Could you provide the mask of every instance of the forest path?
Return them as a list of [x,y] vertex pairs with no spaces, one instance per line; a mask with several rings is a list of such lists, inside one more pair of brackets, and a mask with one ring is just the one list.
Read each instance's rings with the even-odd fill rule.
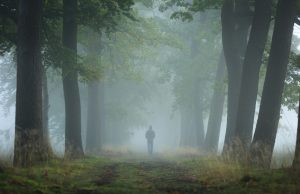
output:
[[213,194],[224,193],[232,194],[237,193],[300,193],[300,173],[291,169],[265,170],[261,169],[245,168],[235,164],[222,161],[220,158],[211,158],[206,156],[194,155],[176,155],[158,154],[151,156],[145,154],[127,153],[107,153],[97,157],[87,157],[83,159],[74,161],[70,161],[62,159],[52,160],[38,166],[26,169],[22,169],[7,167],[3,167],[0,173],[0,194],[25,194],[29,193],[36,194],[125,194],[150,194],[154,193],[165,194],[169,193],[174,194],[187,194],[200,193],[205,194],[209,193]]
[[82,193],[86,194],[93,193],[162,193],[206,193],[200,181],[191,171],[191,169],[187,168],[176,161],[172,161],[156,155],[156,156],[131,157],[121,158],[116,157],[112,158],[109,164],[104,165],[102,164],[96,165],[95,169],[99,169],[99,174],[94,177],[96,178],[92,181],[95,187],[91,188],[77,190],[76,193]]

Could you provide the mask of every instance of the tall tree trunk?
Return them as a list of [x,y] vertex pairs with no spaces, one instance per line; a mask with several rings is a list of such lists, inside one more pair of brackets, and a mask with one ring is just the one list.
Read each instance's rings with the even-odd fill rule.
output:
[[295,156],[293,162],[293,167],[297,169],[300,169],[300,97],[299,99],[298,115],[298,121],[297,134],[296,145],[295,152]]
[[216,153],[218,149],[218,145],[220,133],[220,128],[222,120],[223,110],[225,98],[225,84],[224,84],[226,72],[225,74],[225,61],[223,51],[220,57],[220,59],[217,70],[215,83],[214,90],[210,107],[209,119],[208,122],[207,131],[205,139],[205,143],[204,145],[206,150],[213,153]]
[[65,104],[65,156],[69,158],[80,158],[84,155],[82,146],[81,129],[81,110],[80,97],[78,83],[78,73],[76,69],[76,65],[77,61],[76,59],[77,53],[77,24],[76,20],[77,10],[77,0],[63,0],[63,8],[64,12],[63,17],[63,45],[66,49],[66,54],[64,64],[62,68],[62,73],[63,85]]
[[235,147],[239,150],[241,145],[243,150],[247,149],[250,145],[252,138],[253,126],[255,111],[257,97],[259,77],[259,73],[262,61],[263,54],[268,35],[269,27],[271,16],[272,0],[256,0],[255,5],[255,12],[252,26],[251,31],[244,62],[242,76],[241,89],[238,102],[238,112],[236,122],[235,138],[239,139],[242,144]]
[[252,155],[253,162],[257,162],[266,167],[270,166],[277,130],[280,114],[281,103],[283,90],[290,50],[295,16],[296,0],[279,0],[277,7],[274,30],[273,35],[271,49],[269,59],[263,91],[259,113],[256,129],[251,147]]
[[44,152],[42,116],[42,75],[41,52],[41,44],[40,40],[41,36],[42,1],[42,0],[31,1],[23,0],[19,0],[18,17],[18,30],[17,37],[18,35],[17,54],[17,81],[16,104],[15,133],[14,165],[20,167],[27,167],[46,159]]
[[101,98],[100,89],[100,81],[93,81],[88,84],[88,102],[87,121],[87,125],[86,146],[86,151],[90,153],[92,153],[96,151],[100,148],[101,144],[100,134],[101,130],[101,124],[102,126],[101,119],[101,109],[104,107],[101,107],[100,102]]
[[[191,124],[190,128],[191,132],[191,138],[186,141],[191,143],[191,145],[190,146],[198,148],[202,147],[204,143],[204,131],[203,110],[203,96],[201,93],[202,86],[201,79],[198,79],[196,77],[192,83],[191,82],[192,86],[191,90],[189,93],[192,102],[187,102],[188,105],[189,103],[189,113],[188,113],[191,120]],[[199,42],[197,42],[193,36],[191,40],[191,49],[190,53],[191,57],[192,60],[196,60],[195,59],[199,53]]]
[[46,149],[45,152],[47,154],[48,158],[51,158],[53,155],[53,153],[50,141],[49,130],[49,124],[48,120],[49,118],[48,114],[50,105],[49,104],[48,84],[47,74],[46,70],[47,71],[45,67],[43,67],[42,72],[42,88],[43,106],[43,130],[45,149]]
[[198,84],[193,86],[195,89],[189,94],[192,95],[191,101],[186,102],[191,104],[182,104],[181,107],[180,111],[181,115],[181,127],[180,146],[185,147],[199,148],[203,146],[204,140],[204,128],[203,115],[202,100],[200,96],[199,89],[198,90],[199,85]]
[[194,108],[195,108],[193,117],[194,117],[195,128],[196,140],[196,147],[199,148],[203,147],[204,143],[204,130],[203,111],[203,100],[201,92],[202,92],[202,88],[200,85],[199,87],[200,81],[196,81],[195,84],[195,88],[194,93],[195,91],[194,98]]
[[[197,148],[201,142],[201,132],[198,130],[202,130],[201,129],[197,127],[199,121],[201,128],[201,114],[198,114],[195,107],[192,107],[186,104],[182,104],[184,105],[180,105],[183,107],[181,111],[181,131],[180,144],[182,147],[186,147]],[[198,103],[198,100],[197,102],[193,101],[193,103]]]
[[242,64],[245,52],[250,24],[251,24],[249,7],[248,0],[224,0],[221,16],[222,24],[222,37],[224,54],[226,62],[228,74],[228,99],[227,118],[227,122],[224,147],[224,153],[227,151],[233,142],[233,138],[237,114],[237,108],[239,96],[242,68]]
[[[199,79],[195,79],[189,84],[191,84],[186,95],[187,100],[186,98],[181,105],[181,134],[180,145],[190,147],[199,148],[203,146],[204,140],[204,133],[203,110],[203,101],[201,93],[201,82]],[[199,51],[199,46],[197,42],[193,37],[191,40],[190,55],[191,59],[195,59]]]

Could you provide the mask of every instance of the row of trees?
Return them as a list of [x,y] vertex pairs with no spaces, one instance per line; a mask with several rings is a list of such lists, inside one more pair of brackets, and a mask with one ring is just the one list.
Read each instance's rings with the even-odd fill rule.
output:
[[[172,17],[186,19],[192,19],[194,13],[203,11],[210,8],[221,8],[221,14],[222,36],[223,49],[226,63],[228,79],[227,116],[227,123],[223,155],[228,155],[232,158],[236,157],[245,159],[241,155],[245,155],[247,161],[269,167],[271,162],[280,115],[282,97],[289,58],[294,24],[298,22],[297,13],[297,0],[282,0],[274,1],[270,0],[253,2],[246,0],[225,0],[223,1],[165,1],[163,9],[173,6],[178,6],[186,8],[174,13]],[[217,150],[223,104],[222,87],[215,90],[212,100],[209,121],[205,143],[205,148],[209,151],[215,152]],[[258,119],[253,139],[252,138],[254,120],[261,66],[263,62],[264,53],[268,53],[267,69],[264,84],[260,105]],[[274,26],[270,48],[272,49],[267,50],[266,45],[268,38],[274,9],[276,9]],[[222,68],[220,67],[217,73],[217,79],[223,80]],[[295,161],[297,159],[299,150],[297,145]],[[203,130],[199,128],[196,130]]]
[[[186,12],[175,12],[171,17],[192,20],[189,25],[182,22],[167,24],[162,21],[161,16],[154,19],[161,27],[160,32],[154,30],[158,27],[134,16],[133,1],[79,1],[73,0],[36,2],[22,1],[1,1],[0,5],[2,22],[0,47],[1,55],[10,52],[16,45],[17,51],[16,126],[14,165],[25,167],[50,158],[53,154],[49,141],[48,120],[49,98],[47,82],[47,71],[50,66],[60,70],[63,83],[65,114],[65,156],[71,158],[83,158],[81,102],[79,88],[79,75],[88,85],[86,152],[92,152],[102,145],[103,127],[107,111],[104,99],[105,85],[102,78],[111,74],[110,80],[122,69],[126,69],[125,76],[140,77],[130,71],[129,63],[135,65],[145,63],[145,56],[141,57],[141,45],[162,45],[161,50],[169,46],[166,53],[148,53],[147,57],[152,59],[153,68],[159,68],[163,82],[172,82],[175,99],[174,109],[179,111],[181,116],[181,130],[180,145],[185,146],[204,147],[207,151],[217,153],[225,95],[226,66],[228,87],[227,104],[227,124],[223,154],[233,158],[242,154],[247,156],[246,160],[268,167],[271,161],[280,114],[282,97],[290,52],[293,23],[298,22],[296,0],[260,1],[239,0],[209,1],[168,1],[160,7],[162,11],[173,5],[185,7]],[[260,74],[264,59],[268,59],[256,130],[252,139],[255,110],[258,93]],[[109,108],[119,110],[126,102],[126,95],[117,92],[122,86],[137,91],[137,85],[128,82],[123,84],[113,84],[115,89],[105,91],[124,95],[124,102],[117,105],[112,97]],[[125,124],[110,122],[110,133],[119,132]],[[155,11],[154,6],[162,1],[140,1]],[[209,115],[206,137],[204,131],[204,119],[206,111]],[[299,139],[296,148],[295,166],[299,160]],[[269,33],[273,14],[275,18],[273,33]],[[265,47],[272,34],[270,50]],[[140,90],[145,95],[140,98],[146,98],[146,86]],[[160,61],[154,61],[153,55],[157,56]],[[169,65],[154,65],[157,63],[165,63]],[[119,39],[120,33],[126,34]],[[165,35],[172,36],[177,38],[169,38]],[[209,84],[213,79],[215,84]],[[214,10],[201,12],[208,9]],[[216,74],[211,73],[216,69]],[[276,10],[275,16],[272,10]]]
[[[17,99],[16,106],[16,129],[14,162],[15,166],[26,167],[53,157],[49,136],[53,134],[53,129],[49,133],[49,126],[57,131],[57,138],[64,142],[64,156],[72,159],[84,157],[84,148],[86,153],[92,153],[98,150],[104,143],[121,142],[127,138],[129,128],[135,125],[142,125],[143,121],[141,109],[145,109],[140,105],[151,95],[147,84],[156,84],[149,80],[145,85],[133,83],[128,80],[148,79],[151,75],[144,70],[145,57],[149,58],[158,51],[146,49],[141,47],[156,47],[160,45],[169,45],[177,48],[179,44],[166,34],[159,31],[156,21],[138,16],[132,9],[133,1],[91,1],[82,3],[74,1],[53,1],[41,2],[40,7],[25,13],[39,13],[40,20],[31,26],[26,23],[21,25],[14,14],[20,12],[17,8],[17,3],[3,1],[0,8],[4,10],[2,16],[6,28],[1,28],[1,51],[4,57],[14,54],[16,46],[18,55],[22,44],[8,37],[18,37],[19,40],[26,41],[23,45],[30,48],[31,53],[22,56],[35,58],[20,66],[27,70],[19,69],[19,62],[24,63],[23,59],[18,56],[17,67],[17,72],[24,77],[19,78],[16,90],[17,95],[22,99],[26,98],[27,102]],[[52,86],[58,88],[59,83],[55,82],[55,86],[49,84],[48,78],[49,74],[57,79],[57,71],[62,81],[64,102],[59,102],[58,93],[53,94]],[[23,27],[31,30],[29,34],[32,39],[27,39],[27,34],[21,31],[22,37],[15,33]],[[2,86],[9,84],[9,92],[14,92],[14,82],[9,82],[5,80]],[[86,94],[80,91],[80,82],[84,82],[87,86]],[[8,95],[6,100],[14,102],[13,95]],[[126,83],[118,83],[119,77],[124,77]],[[33,92],[27,88],[35,88],[34,92],[38,97],[32,98]],[[63,103],[65,107],[65,114],[61,114]],[[29,9],[33,5],[27,6],[27,0],[23,6]],[[83,126],[85,117],[87,118],[87,127]],[[39,72],[35,73],[38,78],[29,75],[33,74],[34,70]],[[28,123],[28,117],[36,119]],[[122,86],[126,88],[128,92],[123,92]],[[140,7],[145,6],[145,2],[141,2]],[[35,16],[30,15],[29,22]],[[142,94],[138,99],[136,93]],[[22,15],[21,18],[25,21],[26,17]],[[35,66],[30,69],[29,63]],[[85,105],[87,109],[87,116],[84,109]],[[25,80],[35,78],[30,82]],[[123,96],[120,103],[119,96]],[[33,30],[39,35],[33,34]],[[32,44],[33,38],[36,44]],[[60,124],[66,123],[64,127]],[[31,106],[34,102],[36,106]],[[38,60],[34,59],[38,56]],[[134,103],[130,102],[134,99]]]
[[[106,31],[111,32],[116,30],[117,20],[121,17],[125,16],[132,19],[131,12],[132,1],[101,1],[79,2],[80,8],[77,0],[53,1],[31,1],[24,0],[20,1],[1,1],[1,15],[3,27],[1,33],[1,53],[9,52],[13,46],[17,46],[17,72],[16,103],[15,136],[14,166],[26,167],[45,160],[52,156],[52,150],[49,143],[49,136],[47,123],[48,99],[46,73],[47,66],[51,65],[60,67],[62,75],[65,105],[65,156],[69,158],[80,158],[84,156],[81,135],[81,121],[80,98],[78,84],[78,73],[83,69],[77,61],[77,53],[78,25],[86,26],[90,26],[93,32],[100,33]],[[57,30],[52,28],[57,26]]]

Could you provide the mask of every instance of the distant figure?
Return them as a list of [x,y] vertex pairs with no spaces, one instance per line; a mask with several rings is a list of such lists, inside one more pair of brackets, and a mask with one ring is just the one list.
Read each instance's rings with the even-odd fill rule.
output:
[[155,133],[152,129],[152,126],[150,125],[148,130],[146,132],[145,136],[147,140],[148,148],[148,153],[151,154],[153,153],[153,141],[155,137]]

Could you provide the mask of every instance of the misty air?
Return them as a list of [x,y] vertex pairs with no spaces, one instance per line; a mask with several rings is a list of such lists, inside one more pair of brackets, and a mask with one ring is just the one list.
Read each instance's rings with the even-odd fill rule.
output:
[[34,0],[0,0],[0,194],[54,193],[94,194],[153,193],[169,194],[268,193],[300,193],[300,119],[299,115],[300,69],[300,0]]

